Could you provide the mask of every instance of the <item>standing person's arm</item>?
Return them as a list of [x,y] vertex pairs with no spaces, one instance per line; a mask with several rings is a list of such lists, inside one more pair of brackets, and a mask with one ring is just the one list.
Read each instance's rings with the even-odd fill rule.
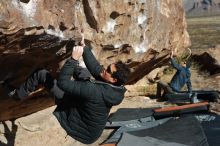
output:
[[182,66],[181,68],[181,64],[180,66],[176,61],[173,56],[174,55],[172,50],[170,57],[171,59],[171,65],[178,70],[181,70]]
[[178,70],[181,70],[182,69],[181,65],[178,64],[174,58],[171,58],[171,65]]
[[85,45],[84,50],[83,55],[82,55],[86,66],[87,68],[95,79],[99,79],[100,77],[100,75],[104,68],[100,64],[95,57],[92,52],[91,49],[86,46]]

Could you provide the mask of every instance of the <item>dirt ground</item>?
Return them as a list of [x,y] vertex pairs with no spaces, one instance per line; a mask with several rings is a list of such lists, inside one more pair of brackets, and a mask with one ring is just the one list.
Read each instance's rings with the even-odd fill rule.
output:
[[[66,132],[61,128],[58,122],[52,113],[55,108],[55,106],[52,107],[38,112],[22,118],[16,119],[14,123],[10,121],[3,122],[0,126],[0,145],[3,146],[31,146],[41,146],[45,145],[50,146],[86,146],[73,139],[69,136],[67,136]],[[134,108],[157,107],[161,107],[162,103],[156,102],[156,99],[151,99],[145,96],[137,96],[135,97],[129,97],[125,98],[123,102],[119,105],[112,108],[111,112],[115,112],[118,108]],[[105,140],[111,134],[112,130],[105,129],[100,138],[94,143],[88,146],[97,146]]]

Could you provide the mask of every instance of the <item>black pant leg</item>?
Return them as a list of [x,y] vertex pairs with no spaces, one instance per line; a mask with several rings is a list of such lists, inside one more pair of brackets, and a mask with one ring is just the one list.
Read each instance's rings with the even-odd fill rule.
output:
[[35,71],[26,79],[26,81],[16,90],[18,97],[18,98],[22,99],[27,96],[32,92],[35,91],[36,87],[40,85],[42,85],[53,95],[57,98],[62,98],[64,93],[61,89],[59,89],[56,83],[56,82],[48,71],[44,69],[39,69]]
[[157,84],[157,91],[156,96],[157,98],[161,98],[161,86],[159,81]]
[[[164,83],[166,82],[159,81],[157,84],[157,97],[159,98],[164,97],[165,94],[170,93],[175,93],[169,85],[170,84]],[[162,96],[161,97],[161,93],[162,89],[164,91]]]

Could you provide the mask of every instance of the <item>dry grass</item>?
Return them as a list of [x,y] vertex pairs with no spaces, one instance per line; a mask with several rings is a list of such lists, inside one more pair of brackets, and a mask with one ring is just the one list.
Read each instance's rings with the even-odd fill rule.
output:
[[193,18],[189,18],[187,19],[188,29],[188,33],[189,33],[192,44],[191,48],[194,49],[203,49],[212,48],[220,44],[220,16],[214,16],[212,17],[205,17]]

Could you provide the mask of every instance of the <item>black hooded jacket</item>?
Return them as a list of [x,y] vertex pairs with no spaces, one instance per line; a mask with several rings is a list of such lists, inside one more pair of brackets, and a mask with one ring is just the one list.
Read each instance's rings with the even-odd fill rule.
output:
[[103,131],[110,111],[111,107],[115,105],[120,104],[124,97],[125,90],[124,86],[116,86],[100,81],[100,73],[103,69],[92,53],[90,48],[84,47],[83,59],[88,69],[93,76],[97,80],[71,80],[72,75],[78,64],[78,61],[71,59],[67,60],[61,71],[58,81],[58,86],[65,92],[65,96],[58,104],[54,114],[60,123],[62,127],[66,130],[67,134],[79,141],[85,144],[89,144],[95,142],[99,138]]

